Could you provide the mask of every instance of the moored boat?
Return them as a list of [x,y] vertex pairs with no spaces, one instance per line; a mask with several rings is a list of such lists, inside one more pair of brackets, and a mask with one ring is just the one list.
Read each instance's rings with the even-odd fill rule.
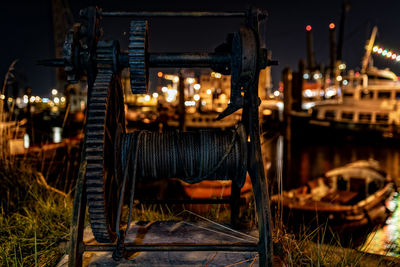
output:
[[322,177],[310,181],[305,185],[289,191],[285,191],[281,194],[274,195],[270,198],[275,209],[281,206],[285,218],[290,220],[295,219],[297,224],[302,220],[305,225],[312,225],[309,223],[326,224],[336,230],[347,230],[356,229],[365,226],[371,226],[384,223],[392,211],[387,208],[386,203],[393,195],[395,191],[395,186],[390,176],[380,169],[377,161],[369,159],[357,161],[329,171]]

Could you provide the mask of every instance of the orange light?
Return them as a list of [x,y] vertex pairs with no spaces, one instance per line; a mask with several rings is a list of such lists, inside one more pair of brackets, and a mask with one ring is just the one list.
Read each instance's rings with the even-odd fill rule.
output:
[[163,75],[163,73],[161,72],[159,72],[158,71],[157,76],[161,78]]
[[334,29],[335,28],[335,24],[334,23],[330,23],[329,26],[330,29]]
[[312,29],[311,25],[307,25],[306,28],[307,31],[311,31]]
[[396,54],[392,54],[392,60],[395,60],[397,56]]

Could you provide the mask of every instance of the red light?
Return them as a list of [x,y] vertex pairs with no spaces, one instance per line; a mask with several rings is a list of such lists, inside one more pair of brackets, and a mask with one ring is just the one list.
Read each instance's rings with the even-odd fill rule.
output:
[[361,74],[358,72],[356,72],[355,75],[357,77]]
[[311,31],[312,29],[311,25],[307,25],[306,28],[307,31]]
[[330,29],[334,29],[335,28],[335,24],[334,23],[330,23],[329,26]]

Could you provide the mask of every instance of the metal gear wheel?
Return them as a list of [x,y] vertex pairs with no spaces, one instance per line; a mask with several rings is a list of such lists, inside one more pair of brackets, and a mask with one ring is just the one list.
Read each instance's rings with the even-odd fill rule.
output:
[[129,57],[130,79],[131,88],[133,94],[146,94],[148,91],[148,76],[147,55],[148,33],[148,26],[147,21],[143,20],[134,20],[130,22],[129,45]]
[[98,242],[107,243],[113,242],[116,237],[115,229],[116,217],[121,182],[117,180],[122,176],[117,174],[120,170],[119,163],[115,155],[119,154],[120,148],[117,141],[119,137],[118,135],[124,132],[125,125],[123,97],[119,74],[116,70],[118,54],[118,44],[113,41],[99,41],[97,47],[97,53],[96,57],[98,72],[94,84],[89,93],[88,102],[87,119],[85,131],[85,158],[87,162],[86,173],[86,187],[90,221],[93,233],[95,238]]

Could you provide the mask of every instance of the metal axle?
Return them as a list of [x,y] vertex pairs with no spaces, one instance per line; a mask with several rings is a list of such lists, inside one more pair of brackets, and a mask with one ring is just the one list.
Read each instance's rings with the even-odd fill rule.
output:
[[[184,67],[189,68],[202,68],[214,66],[216,65],[224,67],[229,67],[231,60],[231,54],[227,53],[150,53],[148,57],[149,66],[155,68],[159,67],[166,68]],[[40,65],[55,67],[63,67],[65,63],[64,59],[57,58],[59,59],[53,59],[41,60],[37,62]],[[121,67],[129,67],[128,53],[120,53],[119,58],[119,63]]]
[[246,12],[150,12],[146,11],[132,12],[114,11],[116,12],[103,12],[100,14],[104,17],[123,17],[138,18],[161,17],[165,18],[166,17],[188,17],[196,18],[203,17],[201,18],[208,17],[222,17],[239,18],[243,18],[247,16]]

